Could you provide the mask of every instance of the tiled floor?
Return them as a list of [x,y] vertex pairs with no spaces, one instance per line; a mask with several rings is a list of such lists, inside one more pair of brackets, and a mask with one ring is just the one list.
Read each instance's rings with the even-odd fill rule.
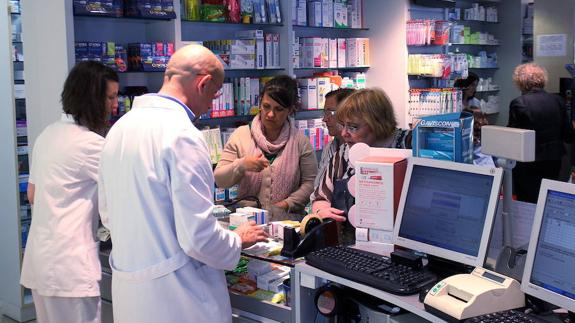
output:
[[[0,323],[18,323],[18,322],[9,318],[5,316],[1,316],[0,319]],[[25,323],[36,323],[36,320],[32,320]]]

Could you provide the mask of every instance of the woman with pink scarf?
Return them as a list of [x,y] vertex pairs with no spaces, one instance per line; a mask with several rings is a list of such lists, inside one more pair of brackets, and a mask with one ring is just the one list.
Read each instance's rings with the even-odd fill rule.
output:
[[314,182],[317,172],[317,161],[309,139],[299,132],[290,116],[294,115],[298,107],[297,81],[288,76],[277,76],[266,83],[260,94],[259,114],[255,116],[251,123],[235,130],[226,144],[220,160],[214,172],[217,187],[226,188],[239,183],[238,197],[256,196],[264,209],[271,211],[270,221],[288,219],[301,220],[293,213],[300,213],[308,202],[314,187]]

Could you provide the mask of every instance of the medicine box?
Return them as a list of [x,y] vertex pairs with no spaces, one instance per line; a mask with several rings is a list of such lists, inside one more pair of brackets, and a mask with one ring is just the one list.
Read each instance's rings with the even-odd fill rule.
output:
[[355,164],[356,169],[355,180],[356,203],[357,227],[393,231],[394,220],[398,205],[405,175],[407,167],[407,159],[400,157],[369,156],[359,160]]
[[453,161],[458,162],[469,163],[473,163],[473,114],[466,112],[459,112],[422,117],[413,132],[412,147],[414,156],[419,157]]
[[[271,283],[278,280],[286,277],[289,275],[290,269],[287,267],[279,267],[272,270],[272,271],[265,274],[257,277],[257,285],[258,289],[269,290],[270,290],[270,282]],[[272,285],[271,287],[273,287],[273,283]]]

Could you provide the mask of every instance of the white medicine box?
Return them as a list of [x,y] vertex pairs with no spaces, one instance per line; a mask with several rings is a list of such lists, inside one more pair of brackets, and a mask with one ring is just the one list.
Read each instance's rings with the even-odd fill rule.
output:
[[355,213],[358,217],[357,226],[363,228],[386,230],[392,231],[401,193],[407,165],[407,159],[403,157],[394,157],[370,156],[356,161],[355,167],[356,171],[355,176]]

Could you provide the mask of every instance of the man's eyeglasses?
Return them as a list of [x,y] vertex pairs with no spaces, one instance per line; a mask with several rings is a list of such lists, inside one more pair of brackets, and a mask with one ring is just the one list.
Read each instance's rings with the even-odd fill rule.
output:
[[223,89],[219,89],[214,95],[214,99],[216,99],[223,95]]
[[352,124],[338,123],[339,128],[343,131],[344,129],[348,132],[352,134],[353,134],[357,133],[362,126],[363,125]]
[[336,113],[336,111],[334,110],[330,110],[324,109],[323,113],[325,117],[332,118],[330,117],[335,117]]

